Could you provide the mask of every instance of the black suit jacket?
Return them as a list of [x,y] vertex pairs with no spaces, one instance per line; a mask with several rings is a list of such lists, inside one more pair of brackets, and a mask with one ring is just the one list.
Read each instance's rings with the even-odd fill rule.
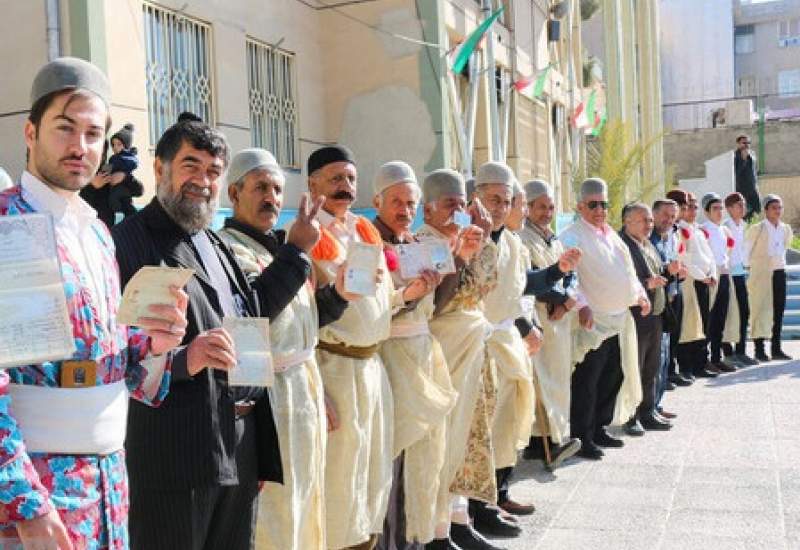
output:
[[[238,484],[235,455],[234,396],[224,372],[206,368],[193,377],[188,374],[186,363],[186,346],[201,332],[221,326],[222,310],[216,291],[202,265],[190,237],[169,216],[155,197],[144,209],[112,229],[123,287],[142,266],[148,265],[192,268],[196,272],[185,288],[189,297],[187,313],[188,326],[182,346],[174,352],[170,392],[160,408],[146,407],[134,401],[130,404],[126,442],[127,462],[131,482],[148,488],[183,489]],[[249,284],[230,250],[213,231],[206,230],[227,274],[231,285],[249,316],[275,317],[285,308],[310,274],[311,262],[303,251],[292,245],[283,246],[270,266]],[[253,413],[257,422],[259,480],[282,482],[282,472],[278,439],[268,395],[264,392]]]

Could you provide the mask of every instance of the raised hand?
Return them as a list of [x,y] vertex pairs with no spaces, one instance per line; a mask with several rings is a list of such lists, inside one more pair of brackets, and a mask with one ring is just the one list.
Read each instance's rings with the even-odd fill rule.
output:
[[233,341],[229,333],[224,328],[215,328],[198,334],[187,347],[187,371],[192,377],[205,368],[209,368],[227,371],[236,366],[236,355]]
[[171,305],[163,304],[150,305],[149,309],[157,317],[141,317],[137,320],[137,324],[151,339],[150,350],[155,355],[160,355],[173,349],[181,343],[185,334],[187,323],[186,314],[188,302],[188,295],[182,289],[175,287],[169,287],[175,299],[175,303]]
[[541,332],[536,327],[532,327],[529,333],[524,339],[529,356],[534,355],[539,352],[542,346],[543,342],[543,336]]
[[471,260],[473,256],[479,252],[482,248],[485,234],[482,229],[475,225],[471,225],[463,230],[458,237],[458,239],[454,253],[467,263]]
[[589,306],[584,306],[583,308],[579,309],[578,313],[579,323],[582,328],[586,330],[591,330],[593,327],[593,312]]
[[469,207],[468,212],[471,216],[473,224],[483,230],[484,236],[490,235],[492,228],[492,219],[487,209],[482,204],[479,198],[476,197]]
[[404,301],[411,302],[419,299],[434,291],[441,281],[441,276],[438,272],[430,270],[423,270],[420,274],[420,276],[409,283],[404,290],[403,295]]
[[558,262],[559,268],[563,274],[575,270],[581,258],[582,254],[581,249],[573,247],[566,250],[560,257]]
[[343,299],[349,302],[354,301],[362,297],[360,294],[357,294],[346,291],[344,278],[347,268],[346,262],[338,266],[334,286],[337,293]]
[[316,218],[317,214],[325,201],[325,197],[318,197],[312,204],[309,196],[306,192],[302,194],[299,206],[297,217],[290,229],[287,236],[287,242],[293,244],[304,251],[309,252],[316,244],[320,237],[320,227]]

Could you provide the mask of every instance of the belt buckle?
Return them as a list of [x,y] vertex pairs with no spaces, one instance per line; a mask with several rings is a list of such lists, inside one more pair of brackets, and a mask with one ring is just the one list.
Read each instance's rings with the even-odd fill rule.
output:
[[90,360],[70,360],[63,361],[61,365],[59,386],[63,388],[77,388],[92,387],[96,385],[97,371],[97,362]]

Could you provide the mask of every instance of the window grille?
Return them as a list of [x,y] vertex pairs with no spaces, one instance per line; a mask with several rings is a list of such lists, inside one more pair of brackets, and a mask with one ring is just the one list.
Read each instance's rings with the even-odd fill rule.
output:
[[211,30],[210,26],[179,13],[147,3],[143,3],[146,61],[146,83],[148,103],[148,114],[151,145],[155,144],[166,129],[174,123],[181,112],[190,111],[210,124],[214,124],[214,119],[211,58]]
[[296,96],[297,92],[294,55],[249,38],[246,43],[247,55],[248,93],[252,146],[265,148],[273,153],[281,166],[299,168],[297,100]]

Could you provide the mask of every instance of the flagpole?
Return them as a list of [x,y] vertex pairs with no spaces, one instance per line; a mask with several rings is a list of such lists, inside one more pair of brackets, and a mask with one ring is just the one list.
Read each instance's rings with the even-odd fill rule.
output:
[[[486,33],[486,45],[487,59],[486,76],[488,79],[487,91],[489,96],[491,137],[491,153],[490,160],[497,161],[505,161],[501,158],[500,149],[500,133],[497,94],[496,67],[494,53],[494,45],[493,32],[490,25]],[[492,0],[482,0],[482,11],[484,15],[484,19],[489,18],[492,12]]]

